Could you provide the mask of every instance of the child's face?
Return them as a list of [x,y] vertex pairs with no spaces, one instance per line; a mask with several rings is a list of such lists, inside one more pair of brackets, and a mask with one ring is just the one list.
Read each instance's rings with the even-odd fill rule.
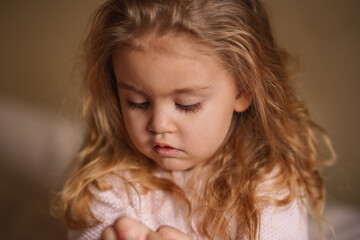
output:
[[209,159],[221,145],[228,132],[234,110],[243,112],[248,106],[250,102],[238,95],[233,77],[217,62],[217,58],[204,54],[192,40],[183,36],[168,36],[145,39],[139,47],[118,49],[113,56],[113,66],[117,81],[121,107],[126,129],[135,147],[142,153],[154,161],[162,168],[168,170],[185,170]]

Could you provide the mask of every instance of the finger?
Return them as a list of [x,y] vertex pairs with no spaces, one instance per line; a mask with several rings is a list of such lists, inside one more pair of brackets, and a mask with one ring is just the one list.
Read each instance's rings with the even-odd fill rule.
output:
[[102,234],[102,238],[100,239],[105,240],[117,240],[116,234],[115,230],[111,227],[107,227],[103,232]]
[[121,217],[114,223],[114,228],[119,239],[124,240],[143,240],[147,239],[148,234],[152,231],[151,230],[141,223],[136,221],[130,217],[124,216],[125,217]]
[[161,226],[157,231],[158,234],[165,240],[190,240],[190,239],[187,235],[180,231],[172,227],[168,226]]
[[150,231],[147,236],[147,239],[145,240],[163,240],[162,236],[158,233],[156,232]]

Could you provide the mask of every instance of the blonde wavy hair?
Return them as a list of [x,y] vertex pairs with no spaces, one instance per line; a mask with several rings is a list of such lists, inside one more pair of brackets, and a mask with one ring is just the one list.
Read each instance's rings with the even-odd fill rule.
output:
[[[87,187],[92,184],[102,190],[109,189],[99,179],[105,175],[118,170],[130,172],[131,179],[123,182],[134,188],[134,182],[140,183],[143,190],[159,189],[176,196],[187,209],[190,217],[195,212],[187,197],[179,187],[169,179],[158,178],[154,174],[155,163],[139,153],[132,144],[124,126],[112,64],[112,56],[115,50],[122,46],[130,46],[147,33],[154,33],[159,36],[170,33],[183,34],[191,37],[204,46],[220,59],[224,67],[231,72],[241,93],[252,97],[253,101],[245,112],[234,114],[227,138],[214,157],[207,164],[205,179],[207,183],[201,193],[201,208],[197,209],[198,223],[198,230],[206,238],[230,239],[229,224],[231,220],[236,220],[240,232],[249,239],[257,239],[260,222],[260,212],[259,205],[263,203],[283,206],[296,199],[303,199],[309,210],[314,216],[321,216],[325,198],[323,181],[315,166],[319,161],[316,132],[320,132],[332,153],[332,148],[323,130],[312,120],[306,107],[296,97],[289,83],[289,73],[287,69],[288,54],[277,46],[273,37],[267,14],[261,2],[257,0],[107,0],[96,12],[90,32],[86,41],[86,70],[85,79],[86,98],[84,104],[84,113],[88,128],[83,147],[77,155],[73,169],[61,193],[61,207],[63,216],[70,228],[83,228],[99,223],[93,215],[89,206],[91,195]],[[258,195],[259,187],[272,174],[271,191],[275,193],[285,189],[287,194],[281,198]],[[193,179],[189,183],[193,183],[197,180]],[[200,171],[198,167],[193,171]]]

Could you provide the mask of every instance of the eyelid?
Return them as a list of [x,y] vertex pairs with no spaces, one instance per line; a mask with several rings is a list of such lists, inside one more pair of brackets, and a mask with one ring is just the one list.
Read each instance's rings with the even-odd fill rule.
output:
[[149,102],[145,101],[146,102],[139,102],[141,103],[130,101],[131,100],[127,100],[128,105],[131,110],[140,109],[145,109],[149,106]]
[[[203,104],[202,102],[198,102],[194,104],[183,104],[175,103],[176,108],[180,111],[182,112],[189,113],[194,113],[199,111],[203,108]],[[150,103],[148,101],[140,102],[136,102],[129,100],[127,100],[128,105],[131,111],[132,110],[146,110],[149,106]]]
[[177,108],[181,111],[184,111],[186,113],[192,113],[200,111],[203,107],[203,104],[200,102],[198,102],[198,103],[186,105],[179,104],[177,103],[175,104]]

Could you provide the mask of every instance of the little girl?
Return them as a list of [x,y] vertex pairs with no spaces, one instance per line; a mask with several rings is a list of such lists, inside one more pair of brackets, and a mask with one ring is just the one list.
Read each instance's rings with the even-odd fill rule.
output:
[[318,159],[315,131],[320,129],[311,119],[307,109],[295,96],[289,84],[286,66],[286,53],[280,50],[274,41],[266,12],[259,0],[108,0],[98,9],[87,41],[85,86],[87,90],[84,111],[88,126],[85,142],[75,161],[75,166],[67,181],[61,194],[63,215],[70,229],[69,239],[227,239],[307,239],[307,212],[320,218],[325,196],[322,180],[314,166]]

